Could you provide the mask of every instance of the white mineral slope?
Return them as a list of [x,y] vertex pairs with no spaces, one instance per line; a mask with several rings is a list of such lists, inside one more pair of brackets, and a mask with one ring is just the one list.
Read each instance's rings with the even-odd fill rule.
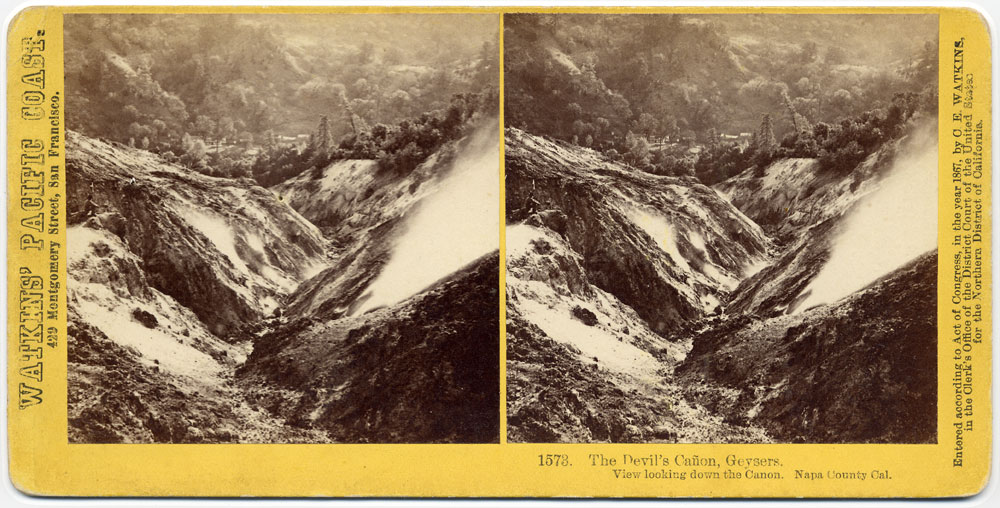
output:
[[803,230],[829,219],[844,214],[853,204],[876,188],[886,160],[894,156],[899,142],[891,142],[869,156],[850,172],[845,174],[822,170],[817,159],[801,158],[778,159],[766,168],[762,177],[756,176],[754,167],[713,187],[717,192],[772,235],[784,241],[797,239]]
[[938,239],[938,154],[936,144],[929,136],[936,135],[936,131],[924,130],[919,132],[904,144],[902,152],[896,159],[877,189],[856,203],[844,219],[839,232],[833,239],[829,259],[803,293],[806,297],[794,310],[806,309],[815,305],[834,302],[848,296],[921,255],[936,248]]
[[[305,173],[270,189],[308,217],[317,221],[335,246],[334,260],[330,267],[300,286],[289,301],[288,311],[296,315],[356,315],[379,307],[390,306],[418,293],[486,254],[499,250],[499,128],[496,120],[484,119],[460,139],[447,143],[409,173],[401,174],[379,169],[374,162],[350,161],[330,164],[319,179]],[[335,210],[318,215],[316,210]]]
[[[142,263],[118,237],[104,230],[77,225],[68,228],[68,302],[74,313],[73,319],[88,323],[104,333],[112,341],[133,351],[144,364],[157,367],[164,372],[196,385],[217,386],[227,369],[226,363],[235,364],[245,360],[246,352],[241,346],[227,343],[212,335],[193,313],[171,297],[150,287],[141,267]],[[136,311],[147,312],[157,323],[151,327],[140,323],[134,315]]]
[[767,233],[720,194],[694,179],[652,175],[607,159],[592,150],[553,141],[509,128],[506,135],[508,224],[540,224],[560,234],[575,252],[581,255],[591,281],[637,311],[659,334],[680,328],[685,321],[722,311],[722,304],[740,282],[771,262],[775,246]]
[[[508,226],[506,230],[506,282],[512,306],[526,321],[537,326],[550,338],[568,346],[577,353],[578,361],[586,365],[597,365],[619,375],[618,379],[626,386],[657,383],[671,370],[673,363],[683,359],[690,344],[673,343],[654,333],[632,309],[610,294],[590,284],[580,264],[581,258],[557,235],[546,229],[523,224]],[[584,309],[594,315],[596,323],[587,324],[574,315],[574,309]],[[661,352],[662,359],[655,358],[649,351]]]
[[495,130],[484,129],[475,133],[454,160],[446,178],[437,187],[436,191],[423,199],[403,223],[400,237],[396,240],[387,263],[362,296],[363,302],[353,312],[357,314],[375,308],[396,303],[422,290],[484,255],[499,249],[499,149]]
[[834,302],[856,291],[935,247],[937,238],[936,123],[919,119],[908,127],[909,133],[902,138],[885,144],[847,173],[822,170],[815,161],[803,159],[780,160],[768,167],[763,177],[756,177],[749,171],[717,186],[716,190],[778,237],[782,250],[772,263],[755,267],[757,273],[747,276],[733,293],[727,304],[730,311],[770,315],[798,312],[818,304]]
[[225,334],[255,318],[273,311],[281,300],[305,280],[322,270],[329,262],[326,240],[315,226],[267,190],[246,179],[235,180],[210,177],[168,163],[152,153],[115,144],[111,145],[72,132],[68,133],[69,223],[85,222],[88,228],[108,231],[122,240],[126,250],[141,259],[152,286],[166,294],[171,294],[205,321],[216,335]]
[[335,224],[343,220],[359,220],[351,217],[350,211],[372,195],[364,196],[365,190],[373,187],[377,172],[377,162],[373,160],[338,160],[325,168],[320,178],[314,178],[313,171],[306,171],[270,188],[280,198],[313,223],[321,225]]

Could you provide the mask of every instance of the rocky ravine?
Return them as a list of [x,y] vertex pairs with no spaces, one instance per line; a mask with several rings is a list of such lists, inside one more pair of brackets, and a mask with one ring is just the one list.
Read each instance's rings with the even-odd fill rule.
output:
[[[346,236],[326,235],[274,192],[250,181],[210,178],[167,163],[145,151],[99,142],[71,132],[68,136],[69,343],[70,441],[75,442],[364,442],[494,441],[498,439],[498,313],[496,295],[498,258],[487,252],[467,268],[440,275],[436,283],[385,307],[347,319],[321,302],[295,313],[288,305],[308,280],[330,276],[338,267],[351,266],[353,254],[368,250],[388,257],[405,228],[405,212],[430,195],[455,170],[431,160],[411,177],[383,175],[380,184],[416,190],[420,178],[427,190],[392,199],[357,200],[342,211],[349,216],[370,216],[369,223]],[[360,290],[382,267],[376,261],[361,265]],[[450,304],[482,299],[474,310]],[[463,144],[455,143],[445,149],[461,152]]]
[[[896,155],[897,146],[885,147],[847,176],[815,175],[813,161],[777,161],[761,178],[746,174],[716,191],[690,179],[649,175],[604,159],[597,152],[507,129],[507,244],[508,438],[516,442],[925,442],[933,438],[936,376],[934,372],[936,255],[931,252],[843,298],[802,309],[795,305],[810,296],[811,283],[822,271],[864,197],[878,190]],[[785,201],[788,210],[781,215],[767,204],[775,195],[796,196]],[[812,206],[809,195],[836,202],[836,206]],[[818,187],[808,192],[795,187],[803,182]],[[746,193],[739,184],[757,189]]]

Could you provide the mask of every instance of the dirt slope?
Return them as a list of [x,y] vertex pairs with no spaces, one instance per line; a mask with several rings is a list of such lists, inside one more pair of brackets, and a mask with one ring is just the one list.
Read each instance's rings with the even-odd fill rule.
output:
[[797,314],[759,320],[743,316],[710,325],[693,337],[693,349],[676,371],[688,383],[714,383],[734,390],[717,408],[730,419],[762,425],[776,440],[798,442],[934,442],[936,434],[936,302],[937,257],[935,252],[925,255],[843,301]]
[[253,400],[294,425],[325,430],[337,442],[491,442],[499,439],[499,320],[497,287],[499,259],[496,252],[477,261],[461,272],[399,305],[351,317],[317,315],[293,320],[263,334],[255,343],[254,351],[238,372],[240,384]]

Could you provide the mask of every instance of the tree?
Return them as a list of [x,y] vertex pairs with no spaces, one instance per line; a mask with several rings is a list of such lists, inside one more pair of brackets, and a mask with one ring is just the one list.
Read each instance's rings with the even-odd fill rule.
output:
[[186,133],[182,137],[182,148],[185,153],[199,159],[204,158],[207,151],[204,141],[193,137]]
[[497,36],[483,42],[479,54],[479,70],[476,81],[482,85],[487,86],[495,83],[498,70],[499,53],[498,44],[499,37]]
[[263,147],[265,152],[270,152],[274,150],[276,146],[276,138],[273,130],[268,129],[264,134],[263,139]]
[[329,121],[327,115],[321,115],[317,129],[310,137],[309,157],[306,160],[306,164],[313,168],[312,177],[317,179],[322,177],[326,166],[329,162],[332,145],[332,139],[329,126]]
[[818,46],[816,42],[812,41],[808,41],[801,45],[800,46],[800,50],[798,56],[801,64],[806,65],[816,60],[818,56]]
[[374,58],[375,49],[374,44],[370,41],[366,41],[356,48],[357,52],[355,56],[357,63],[363,65],[371,62]]
[[410,94],[403,90],[398,90],[389,95],[389,106],[394,116],[400,118],[408,116],[411,112],[411,105],[413,101]]
[[648,164],[650,155],[649,153],[650,147],[648,142],[645,137],[632,133],[630,130],[626,135],[626,152],[624,156],[627,163],[637,168],[643,169]]
[[827,49],[824,60],[827,65],[837,65],[845,62],[848,56],[846,50],[839,46],[832,46]]
[[769,113],[762,114],[761,122],[756,139],[757,144],[755,148],[758,153],[769,153],[773,152],[777,145],[777,141],[773,129],[773,125],[771,117]]
[[697,132],[702,132],[715,122],[715,109],[706,98],[691,105],[688,114],[688,120],[690,128]]
[[180,158],[180,163],[185,166],[200,173],[207,174],[208,168],[205,160],[207,149],[203,140],[198,138],[195,138],[185,133],[182,139],[182,146],[184,153]]
[[195,133],[201,137],[207,140],[211,139],[216,129],[216,124],[212,119],[205,115],[198,115],[195,121],[194,126]]
[[580,119],[583,113],[583,109],[578,103],[574,102],[568,105],[567,108],[571,114],[571,118],[576,119]]
[[328,117],[325,115],[321,115],[315,139],[317,153],[325,155],[329,153],[332,143],[332,138],[330,130],[329,121]]
[[754,141],[751,159],[751,163],[755,166],[755,176],[762,177],[766,172],[767,166],[771,163],[778,152],[778,144],[773,130],[773,126],[770,114],[766,113],[762,115],[761,124],[754,137]]
[[833,93],[828,102],[832,109],[831,113],[839,116],[846,115],[850,112],[851,106],[855,99],[849,91],[844,89],[839,89]]
[[659,128],[659,123],[654,116],[646,112],[640,114],[636,123],[639,130],[647,138],[655,135]]
[[719,147],[719,135],[714,127],[713,127],[708,130],[708,147],[711,152],[716,152]]
[[357,137],[367,130],[367,126],[360,114],[360,110],[366,107],[367,103],[372,101],[367,101],[360,99],[347,100],[345,95],[344,100],[345,113],[349,120],[354,136]]
[[233,120],[228,117],[223,117],[218,123],[218,134],[219,138],[224,138],[227,142],[232,143],[237,134],[237,130]]

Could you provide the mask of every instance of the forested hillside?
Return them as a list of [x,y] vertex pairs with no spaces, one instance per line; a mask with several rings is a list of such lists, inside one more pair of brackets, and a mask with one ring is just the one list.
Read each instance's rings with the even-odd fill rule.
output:
[[776,157],[817,157],[824,167],[848,171],[883,142],[900,137],[902,124],[917,111],[936,112],[936,42],[906,35],[919,32],[936,33],[935,18],[902,15],[824,17],[792,15],[743,16],[597,15],[512,15],[505,18],[506,125],[590,147],[647,172],[670,175],[695,175],[710,185],[754,166],[762,169]]
[[478,16],[460,24],[449,23],[444,15],[340,16],[203,14],[199,15],[66,15],[66,83],[69,127],[81,133],[146,149],[204,174],[233,177],[252,176],[267,186],[310,168],[321,168],[332,159],[361,155],[386,160],[386,166],[412,168],[444,142],[461,134],[454,128],[471,114],[470,108],[489,103],[495,110],[498,74],[496,21]]

